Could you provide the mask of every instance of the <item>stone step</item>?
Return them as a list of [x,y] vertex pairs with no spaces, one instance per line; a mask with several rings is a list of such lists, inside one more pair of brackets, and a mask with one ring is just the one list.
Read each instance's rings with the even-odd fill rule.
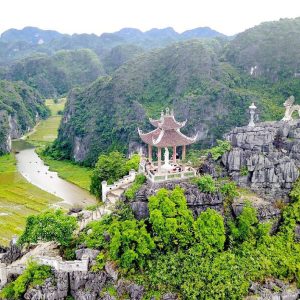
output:
[[111,191],[108,193],[108,196],[111,195],[118,197],[120,197],[124,192],[124,190],[120,188],[119,189]]

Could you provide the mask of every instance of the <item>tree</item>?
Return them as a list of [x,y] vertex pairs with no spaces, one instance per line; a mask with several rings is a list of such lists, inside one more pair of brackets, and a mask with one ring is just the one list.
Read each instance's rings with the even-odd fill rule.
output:
[[212,209],[208,208],[206,211],[202,212],[198,218],[194,223],[194,230],[196,239],[200,244],[201,249],[207,253],[211,253],[216,252],[223,250],[226,237],[225,236],[225,230],[223,218],[219,213]]
[[207,193],[212,193],[216,192],[217,188],[216,187],[215,182],[211,175],[204,175],[202,176],[194,179],[194,183],[198,185],[200,191]]
[[110,236],[109,251],[110,257],[120,263],[121,267],[126,268],[132,268],[135,264],[141,268],[145,265],[146,259],[151,253],[155,246],[154,242],[149,233],[147,232],[146,227],[143,221],[132,220],[120,221],[115,220],[111,225],[109,230]]
[[95,195],[100,198],[102,190],[102,181],[107,181],[108,184],[111,184],[118,180],[127,174],[132,169],[137,170],[139,162],[139,155],[133,155],[131,159],[127,160],[123,154],[117,151],[114,151],[106,155],[100,155],[98,160],[95,166],[91,179],[91,184],[90,189],[91,193]]
[[17,242],[21,244],[30,243],[36,243],[40,240],[45,241],[55,241],[64,246],[68,246],[72,238],[73,231],[77,228],[77,222],[75,217],[66,215],[60,209],[55,211],[48,211],[44,213],[37,215],[32,215],[27,218],[26,222],[26,226],[24,231]]
[[151,223],[155,240],[161,248],[172,249],[174,246],[179,247],[186,247],[192,243],[194,239],[193,236],[192,228],[194,220],[191,211],[188,209],[183,191],[180,187],[176,187],[172,192],[165,189],[160,189],[156,195],[150,197],[149,204],[150,223]]

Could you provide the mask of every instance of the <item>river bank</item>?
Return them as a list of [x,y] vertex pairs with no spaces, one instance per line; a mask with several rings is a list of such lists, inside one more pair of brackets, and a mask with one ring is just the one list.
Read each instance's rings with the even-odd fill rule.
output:
[[[40,213],[50,207],[57,206],[65,208],[84,206],[96,204],[96,199],[88,193],[88,191],[91,170],[75,165],[68,161],[57,161],[44,157],[40,158],[34,149],[34,145],[44,146],[55,139],[61,118],[59,111],[63,110],[65,99],[61,99],[56,103],[52,100],[46,100],[47,105],[51,111],[51,115],[47,120],[43,120],[27,135],[21,140],[13,142],[14,153],[0,157],[0,244],[7,245],[13,235],[18,235],[24,229],[25,221],[28,215]],[[53,170],[61,172],[60,173],[52,172]],[[66,181],[59,177],[65,177]],[[75,183],[75,185],[67,181]],[[46,163],[42,160],[45,159]]]

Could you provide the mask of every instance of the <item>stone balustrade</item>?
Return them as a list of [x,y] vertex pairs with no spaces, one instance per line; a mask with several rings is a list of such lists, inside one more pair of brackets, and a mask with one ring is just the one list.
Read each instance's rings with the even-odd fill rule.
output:
[[129,173],[129,175],[127,175],[122,178],[114,183],[110,185],[108,185],[106,181],[103,181],[102,184],[102,201],[105,202],[106,202],[107,198],[107,194],[112,191],[119,189],[128,184],[133,182],[135,179],[137,172],[133,170],[132,169]]
[[[74,272],[76,271],[87,272],[89,263],[89,256],[83,255],[81,260],[67,261],[63,261],[61,257],[53,257],[43,256],[29,257],[33,260],[42,265],[46,265],[50,266],[57,271],[62,272]],[[27,266],[23,263],[8,265],[0,263],[0,289],[6,284],[8,279],[10,275],[19,275],[23,273]]]

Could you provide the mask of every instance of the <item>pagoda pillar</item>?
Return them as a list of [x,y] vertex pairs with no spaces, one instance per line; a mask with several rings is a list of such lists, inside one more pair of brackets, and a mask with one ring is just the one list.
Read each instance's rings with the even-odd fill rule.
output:
[[182,154],[182,160],[185,160],[186,156],[186,145],[183,145]]
[[148,158],[149,162],[152,162],[152,145],[148,145]]
[[158,160],[158,171],[162,170],[161,169],[161,149],[159,146],[157,154]]
[[173,146],[173,163],[176,164],[176,146]]

